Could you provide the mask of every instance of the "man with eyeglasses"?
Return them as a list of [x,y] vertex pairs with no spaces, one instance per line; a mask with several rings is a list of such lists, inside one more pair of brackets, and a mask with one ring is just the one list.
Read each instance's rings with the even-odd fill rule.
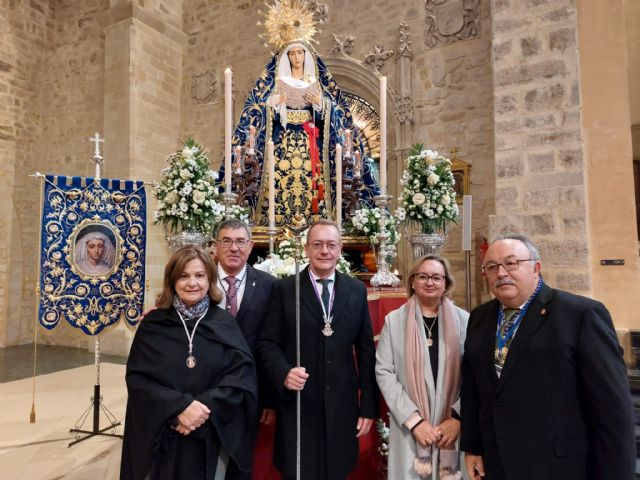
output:
[[376,417],[378,399],[374,373],[375,357],[372,329],[369,314],[366,288],[362,282],[335,270],[342,248],[340,232],[336,223],[321,219],[309,228],[305,249],[310,265],[300,273],[300,341],[301,365],[296,367],[296,340],[295,275],[275,282],[259,345],[259,358],[278,396],[274,464],[283,474],[284,479],[296,479],[296,392],[301,390],[301,477],[305,480],[343,480],[355,466],[358,459],[358,437],[366,435]]
[[[256,349],[272,288],[275,279],[270,274],[258,270],[247,263],[253,244],[249,227],[242,221],[235,219],[228,219],[219,224],[216,234],[215,250],[218,267],[218,287],[223,291],[223,298],[219,306],[226,309],[235,317],[253,354],[256,358]],[[255,426],[257,432],[259,422],[269,424],[273,422],[275,414],[272,395],[264,371],[256,359],[258,378],[259,409],[260,417]],[[251,479],[251,472],[240,472],[231,461],[227,467],[226,480]],[[252,449],[254,438],[247,439],[247,447]]]
[[608,311],[600,302],[549,287],[542,281],[540,256],[532,242],[524,236],[512,235],[494,241],[486,252],[483,270],[491,291],[496,298],[474,309],[470,317],[463,358],[461,400],[461,450],[465,451],[465,464],[471,479],[504,480],[633,480],[635,470],[634,420],[626,371],[621,349]]

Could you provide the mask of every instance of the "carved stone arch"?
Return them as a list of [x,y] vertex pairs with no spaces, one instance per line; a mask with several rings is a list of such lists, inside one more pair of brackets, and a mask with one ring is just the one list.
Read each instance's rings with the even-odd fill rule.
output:
[[[338,86],[343,90],[361,97],[379,110],[380,100],[380,77],[378,72],[372,70],[357,60],[345,57],[324,56],[323,61],[335,79]],[[396,159],[395,151],[399,141],[400,129],[393,113],[396,108],[397,99],[394,91],[390,87],[387,92],[387,147],[388,171],[396,169],[394,163]]]
[[[368,68],[359,61],[344,57],[324,57],[323,59],[329,70],[335,78],[340,88],[359,95],[373,105],[379,105],[379,74]],[[386,99],[389,105],[390,98]]]

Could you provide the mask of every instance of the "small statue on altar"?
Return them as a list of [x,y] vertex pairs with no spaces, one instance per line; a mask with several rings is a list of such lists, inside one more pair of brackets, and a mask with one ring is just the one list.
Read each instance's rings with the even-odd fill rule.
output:
[[[270,139],[274,142],[275,225],[288,225],[297,213],[308,219],[333,218],[336,198],[336,143],[344,143],[344,131],[351,131],[351,143],[361,159],[358,177],[362,179],[359,199],[373,207],[373,197],[380,192],[372,174],[371,159],[366,156],[363,137],[355,127],[346,101],[331,74],[310,44],[315,30],[312,14],[304,10],[282,12],[283,3],[271,8],[264,23],[268,39],[278,50],[261,74],[246,101],[232,139],[233,148],[241,146],[246,152],[242,161],[235,160],[234,182],[241,203],[252,208],[254,226],[268,226],[268,178],[266,166],[266,146]],[[344,173],[352,178],[356,172],[354,168]]]

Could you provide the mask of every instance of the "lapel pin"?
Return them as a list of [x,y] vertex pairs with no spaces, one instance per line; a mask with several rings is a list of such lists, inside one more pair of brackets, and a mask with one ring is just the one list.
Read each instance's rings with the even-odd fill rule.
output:
[[546,308],[542,308],[540,312],[540,315],[543,316],[547,313],[547,312]]
[[252,285],[254,288],[256,284],[255,280],[252,284]]

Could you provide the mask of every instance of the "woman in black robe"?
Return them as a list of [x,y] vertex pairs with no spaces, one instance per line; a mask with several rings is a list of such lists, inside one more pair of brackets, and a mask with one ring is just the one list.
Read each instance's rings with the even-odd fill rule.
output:
[[220,450],[224,450],[241,471],[250,471],[252,451],[244,445],[256,410],[257,384],[254,361],[237,322],[230,314],[217,306],[221,294],[216,287],[216,269],[208,254],[198,247],[185,247],[174,254],[165,268],[164,285],[156,310],[147,315],[140,325],[133,342],[127,364],[126,379],[128,396],[121,467],[121,480],[214,479]]

